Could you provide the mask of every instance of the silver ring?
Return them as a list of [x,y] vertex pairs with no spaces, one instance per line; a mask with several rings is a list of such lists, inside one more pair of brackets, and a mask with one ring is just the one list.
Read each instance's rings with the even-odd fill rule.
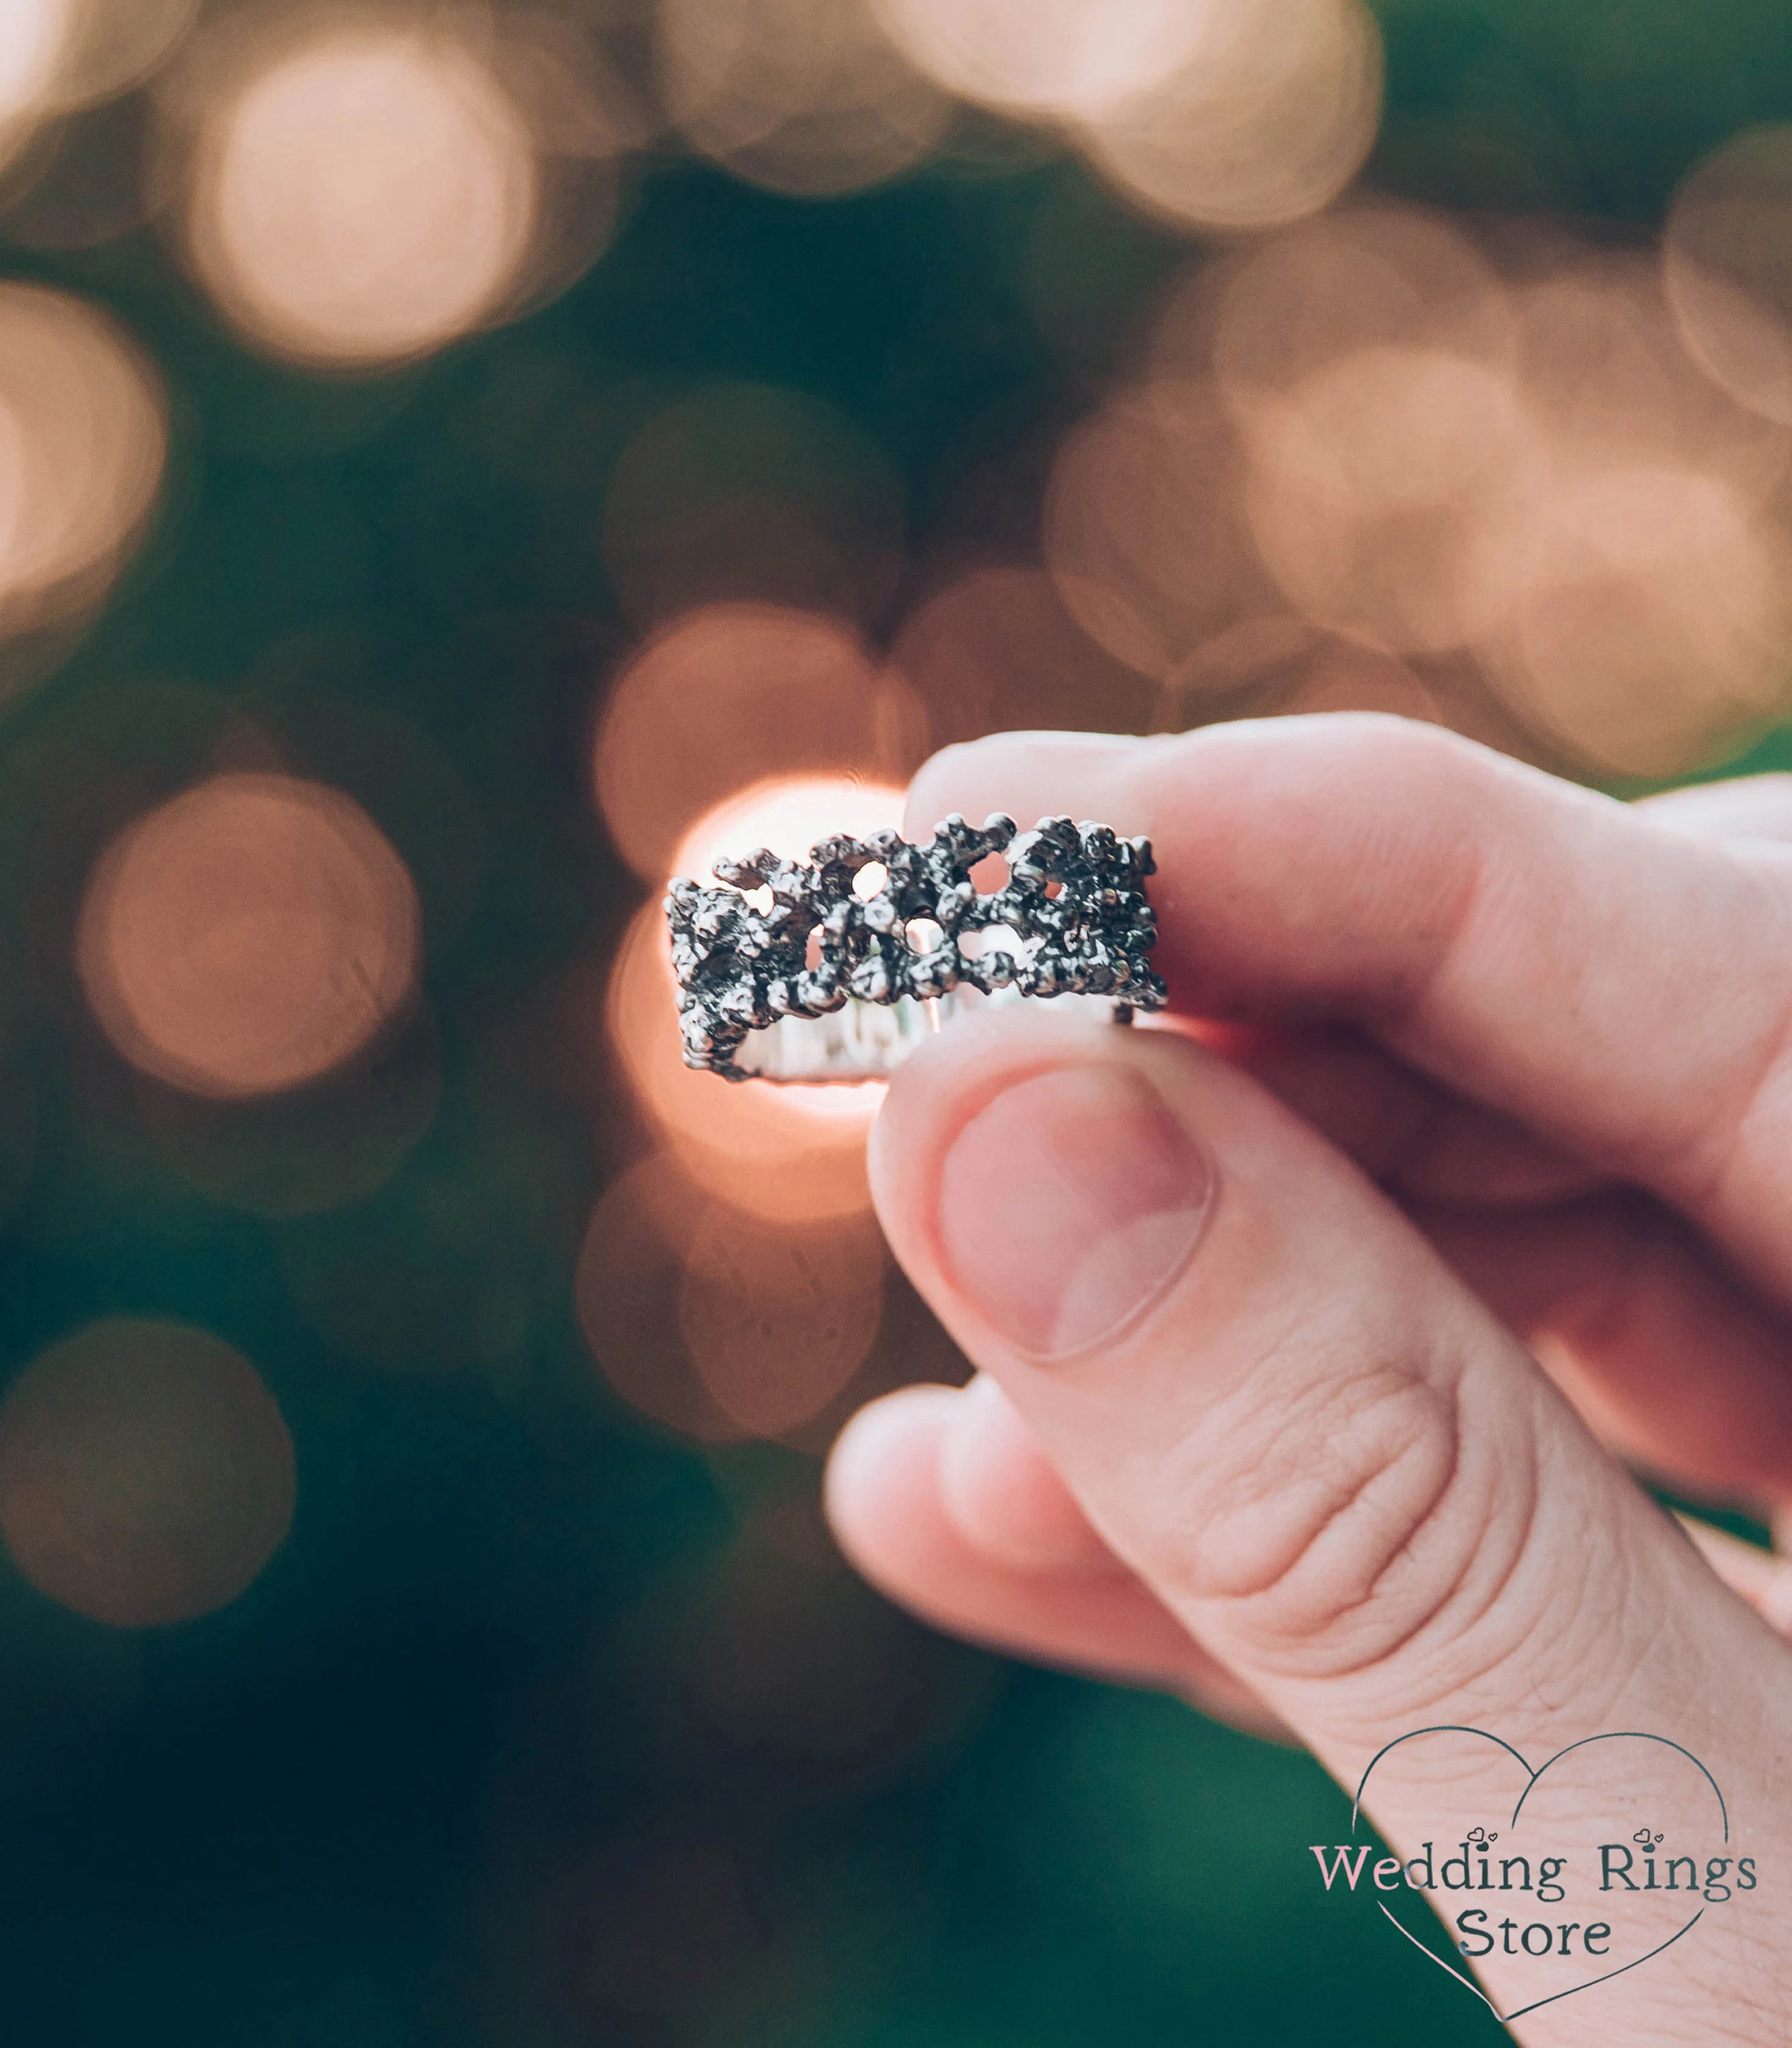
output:
[[[862,840],[840,834],[816,844],[806,864],[783,859],[765,849],[715,863],[720,889],[678,877],[665,897],[685,1065],[737,1080],[856,1081],[886,1075],[952,1013],[990,1002],[1037,996],[1102,1004],[1119,1023],[1165,1004],[1168,990],[1149,961],[1158,934],[1143,884],[1155,867],[1146,838],[1123,838],[1105,825],[1050,816],[1018,837],[1013,820],[997,813],[976,829],[954,813],[925,843],[910,843],[891,828]],[[1007,854],[1010,875],[999,890],[979,894],[968,871],[991,854]],[[874,865],[885,871],[880,886],[861,897],[855,884]],[[746,892],[766,891],[763,908]]]

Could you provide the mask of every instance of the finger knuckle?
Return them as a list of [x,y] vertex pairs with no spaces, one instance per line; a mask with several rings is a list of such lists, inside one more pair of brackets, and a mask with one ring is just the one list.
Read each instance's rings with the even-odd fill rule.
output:
[[1422,1638],[1460,1642],[1490,1611],[1524,1549],[1536,1494],[1521,1446],[1465,1427],[1464,1375],[1391,1361],[1313,1379],[1278,1402],[1257,1399],[1207,1431],[1200,1479],[1177,1490],[1187,1505],[1163,1560],[1180,1600],[1197,1605],[1255,1666],[1297,1675],[1339,1677],[1386,1663]]

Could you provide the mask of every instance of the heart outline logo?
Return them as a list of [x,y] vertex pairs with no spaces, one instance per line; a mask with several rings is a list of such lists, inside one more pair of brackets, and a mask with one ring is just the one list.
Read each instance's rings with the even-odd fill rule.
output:
[[[1691,1751],[1669,1738],[1644,1731],[1609,1731],[1581,1739],[1560,1749],[1534,1770],[1518,1749],[1488,1730],[1461,1724],[1439,1724],[1406,1732],[1384,1745],[1368,1763],[1359,1782],[1352,1809],[1352,1834],[1354,1838],[1361,1814],[1363,1798],[1372,1773],[1384,1758],[1406,1743],[1433,1734],[1464,1734],[1491,1742],[1510,1755],[1526,1774],[1527,1781],[1515,1805],[1507,1829],[1515,1827],[1532,1791],[1546,1773],[1564,1758],[1594,1744],[1611,1740],[1639,1740],[1660,1744],[1686,1758],[1704,1776],[1716,1800],[1722,1825],[1722,1840],[1728,1844],[1730,1837],[1727,1801],[1711,1771]],[[1456,1980],[1482,2002],[1500,2024],[1506,2024],[1547,2005],[1608,1982],[1654,1958],[1689,1933],[1707,1910],[1704,1905],[1677,1931],[1647,1953],[1600,1976],[1503,2014],[1474,1980],[1429,1949],[1378,1899],[1376,1906],[1396,1930],[1429,1961]]]

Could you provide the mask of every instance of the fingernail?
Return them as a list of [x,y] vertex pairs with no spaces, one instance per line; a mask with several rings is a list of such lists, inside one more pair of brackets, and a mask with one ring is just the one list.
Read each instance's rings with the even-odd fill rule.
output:
[[953,1282],[1020,1352],[1046,1360],[1071,1356],[1115,1333],[1160,1294],[1187,1260],[1198,1235],[1214,1183],[1207,1164],[1156,1091],[1132,1067],[1086,1065],[1058,1069],[1016,1083],[973,1116],[948,1152],[941,1173],[939,1217],[944,1260]]

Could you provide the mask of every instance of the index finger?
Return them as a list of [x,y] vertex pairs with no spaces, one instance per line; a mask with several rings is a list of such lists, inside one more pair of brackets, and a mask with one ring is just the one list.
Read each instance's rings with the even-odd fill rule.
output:
[[1691,1215],[1783,1296],[1792,1285],[1792,849],[1705,841],[1441,730],[1379,715],[1348,713],[1239,722],[1140,741],[1077,734],[1009,734],[944,751],[917,775],[910,799],[910,827],[924,831],[949,812],[1085,816],[1152,840],[1159,870],[1150,889],[1162,934],[1157,960],[1178,1009],[1204,1015],[1335,1014],[1351,1018],[1412,1064],[1611,1173],[1650,1187]]

